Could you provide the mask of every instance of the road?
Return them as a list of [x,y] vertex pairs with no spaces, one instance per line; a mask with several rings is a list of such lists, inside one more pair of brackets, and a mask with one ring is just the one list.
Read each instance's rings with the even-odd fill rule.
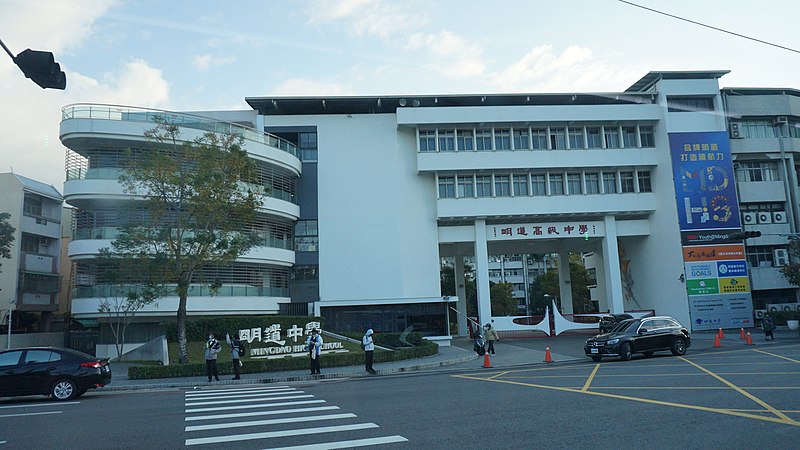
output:
[[462,369],[418,374],[233,387],[204,385],[200,389],[120,393],[92,392],[74,402],[59,403],[34,397],[0,402],[0,450],[15,448],[201,448],[348,448],[361,447],[461,449],[466,448],[548,448],[560,449],[640,447],[655,448],[762,448],[766,438],[775,447],[795,448],[800,439],[800,345],[794,344],[693,354],[680,358],[666,355],[632,360],[528,366],[509,369]]

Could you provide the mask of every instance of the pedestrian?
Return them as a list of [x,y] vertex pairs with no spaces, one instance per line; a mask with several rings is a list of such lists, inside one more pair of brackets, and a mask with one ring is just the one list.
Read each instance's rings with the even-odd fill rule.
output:
[[231,348],[231,355],[232,359],[233,371],[234,375],[233,380],[240,380],[240,373],[241,363],[240,358],[243,352],[241,351],[242,345],[238,334],[235,334],[232,339],[229,334],[230,333],[226,333],[226,341]]
[[305,343],[306,351],[309,351],[311,376],[321,374],[320,369],[320,358],[321,348],[323,344],[323,340],[318,329],[314,328]]
[[365,355],[365,368],[367,372],[371,374],[375,374],[376,372],[373,368],[374,355],[374,351],[375,347],[373,338],[372,336],[374,333],[372,329],[368,329],[365,334],[362,338],[362,347],[364,351]]
[[209,333],[208,340],[205,346],[204,354],[206,362],[208,382],[212,382],[212,375],[218,381],[220,381],[217,366],[217,355],[221,348],[220,342],[215,337],[213,333]]
[[489,322],[484,326],[485,334],[485,338],[488,344],[487,350],[486,351],[492,355],[495,355],[494,342],[499,340],[499,337],[494,329]]
[[770,340],[774,340],[773,330],[775,329],[775,325],[773,320],[771,316],[767,313],[762,321],[762,327],[765,333],[765,341],[768,337]]

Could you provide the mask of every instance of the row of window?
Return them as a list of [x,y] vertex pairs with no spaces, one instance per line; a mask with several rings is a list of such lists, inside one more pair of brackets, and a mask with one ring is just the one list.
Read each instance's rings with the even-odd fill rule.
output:
[[739,182],[777,181],[782,180],[777,161],[736,161],[734,164],[735,179]]
[[652,192],[650,170],[609,170],[603,171],[514,173],[490,174],[437,175],[438,198],[522,197],[529,196],[599,194],[621,193]]
[[785,137],[800,138],[800,123],[793,121],[788,122],[788,136],[784,136],[784,131],[771,120],[765,120],[744,120],[735,122],[739,127],[741,137],[746,138],[770,138]]
[[540,150],[559,149],[648,148],[655,147],[654,127],[650,125],[608,125],[578,126],[571,125],[527,126],[500,128],[467,128],[418,130],[419,152],[491,151],[496,150]]

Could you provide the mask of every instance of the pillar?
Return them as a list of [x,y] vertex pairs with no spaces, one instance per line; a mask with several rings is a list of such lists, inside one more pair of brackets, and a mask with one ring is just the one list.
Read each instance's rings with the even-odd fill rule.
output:
[[455,275],[456,289],[455,291],[458,298],[456,308],[458,311],[457,317],[458,331],[458,336],[468,336],[467,305],[467,300],[465,284],[464,267],[464,260],[463,256],[455,256]]
[[489,263],[486,224],[484,219],[475,220],[475,261],[476,283],[479,323],[482,325],[491,322],[491,305],[488,268]]
[[624,308],[620,264],[618,249],[616,225],[615,217],[610,215],[604,216],[605,236],[602,241],[602,245],[604,266],[606,302],[611,313],[624,313]]
[[569,266],[569,252],[564,250],[559,250],[559,283],[561,306],[561,315],[572,314],[574,311],[571,287],[571,282]]

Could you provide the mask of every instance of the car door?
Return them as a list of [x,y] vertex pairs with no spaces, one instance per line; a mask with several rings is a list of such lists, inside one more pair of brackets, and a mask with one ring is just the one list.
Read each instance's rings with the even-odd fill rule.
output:
[[659,347],[659,342],[658,321],[654,319],[646,319],[642,321],[634,338],[636,346],[636,350],[640,352],[653,351]]
[[28,392],[35,393],[47,393],[50,389],[57,371],[57,365],[60,360],[60,354],[44,349],[39,349],[35,350],[27,350],[24,356],[19,370],[20,374],[24,374],[28,388]]
[[21,358],[23,352],[20,350],[14,350],[0,353],[0,397],[16,395],[19,391],[20,387],[19,380],[17,377]]

